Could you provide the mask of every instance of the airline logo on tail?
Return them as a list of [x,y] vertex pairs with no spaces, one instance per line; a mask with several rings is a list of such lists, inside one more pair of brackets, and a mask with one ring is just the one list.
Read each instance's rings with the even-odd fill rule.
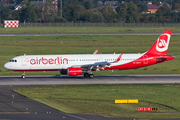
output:
[[170,35],[168,34],[162,34],[158,39],[157,41],[156,48],[157,51],[162,52],[166,51],[168,48],[169,41],[170,39]]

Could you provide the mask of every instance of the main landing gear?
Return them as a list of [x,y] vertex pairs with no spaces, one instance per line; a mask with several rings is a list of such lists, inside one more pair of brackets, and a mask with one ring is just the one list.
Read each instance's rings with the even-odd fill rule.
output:
[[84,73],[84,77],[86,78],[90,77],[88,78],[94,78],[94,75],[91,73],[92,74]]
[[25,77],[25,71],[23,71],[23,73],[21,77],[22,78],[24,79]]

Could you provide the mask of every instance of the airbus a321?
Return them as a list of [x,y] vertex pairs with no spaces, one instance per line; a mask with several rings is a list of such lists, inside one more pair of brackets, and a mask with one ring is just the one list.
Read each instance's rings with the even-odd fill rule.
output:
[[92,54],[88,54],[76,55],[78,54],[70,55],[28,55],[18,56],[13,58],[8,62],[4,64],[4,68],[14,71],[23,71],[22,78],[25,78],[25,72],[28,71],[59,71],[62,75],[64,74],[70,76],[77,76],[83,74],[84,74],[84,78],[85,77],[93,78],[94,76],[91,71],[112,70],[120,70],[133,69],[147,66],[155,64],[164,62],[175,58],[174,57],[173,55],[168,55],[166,54],[167,52],[171,34],[171,30],[165,30],[147,52],[140,54],[122,54],[124,53],[118,54],[97,54],[97,50]]

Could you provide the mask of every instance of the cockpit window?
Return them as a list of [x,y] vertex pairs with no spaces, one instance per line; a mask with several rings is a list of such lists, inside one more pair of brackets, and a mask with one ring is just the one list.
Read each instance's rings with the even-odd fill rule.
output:
[[8,62],[17,62],[17,60],[11,60]]

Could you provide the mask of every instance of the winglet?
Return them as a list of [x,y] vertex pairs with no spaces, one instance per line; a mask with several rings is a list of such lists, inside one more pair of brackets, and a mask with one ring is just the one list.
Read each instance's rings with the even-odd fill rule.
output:
[[123,51],[117,59],[116,62],[120,61],[121,58],[123,54]]
[[97,48],[97,50],[92,54],[97,54],[98,50]]

